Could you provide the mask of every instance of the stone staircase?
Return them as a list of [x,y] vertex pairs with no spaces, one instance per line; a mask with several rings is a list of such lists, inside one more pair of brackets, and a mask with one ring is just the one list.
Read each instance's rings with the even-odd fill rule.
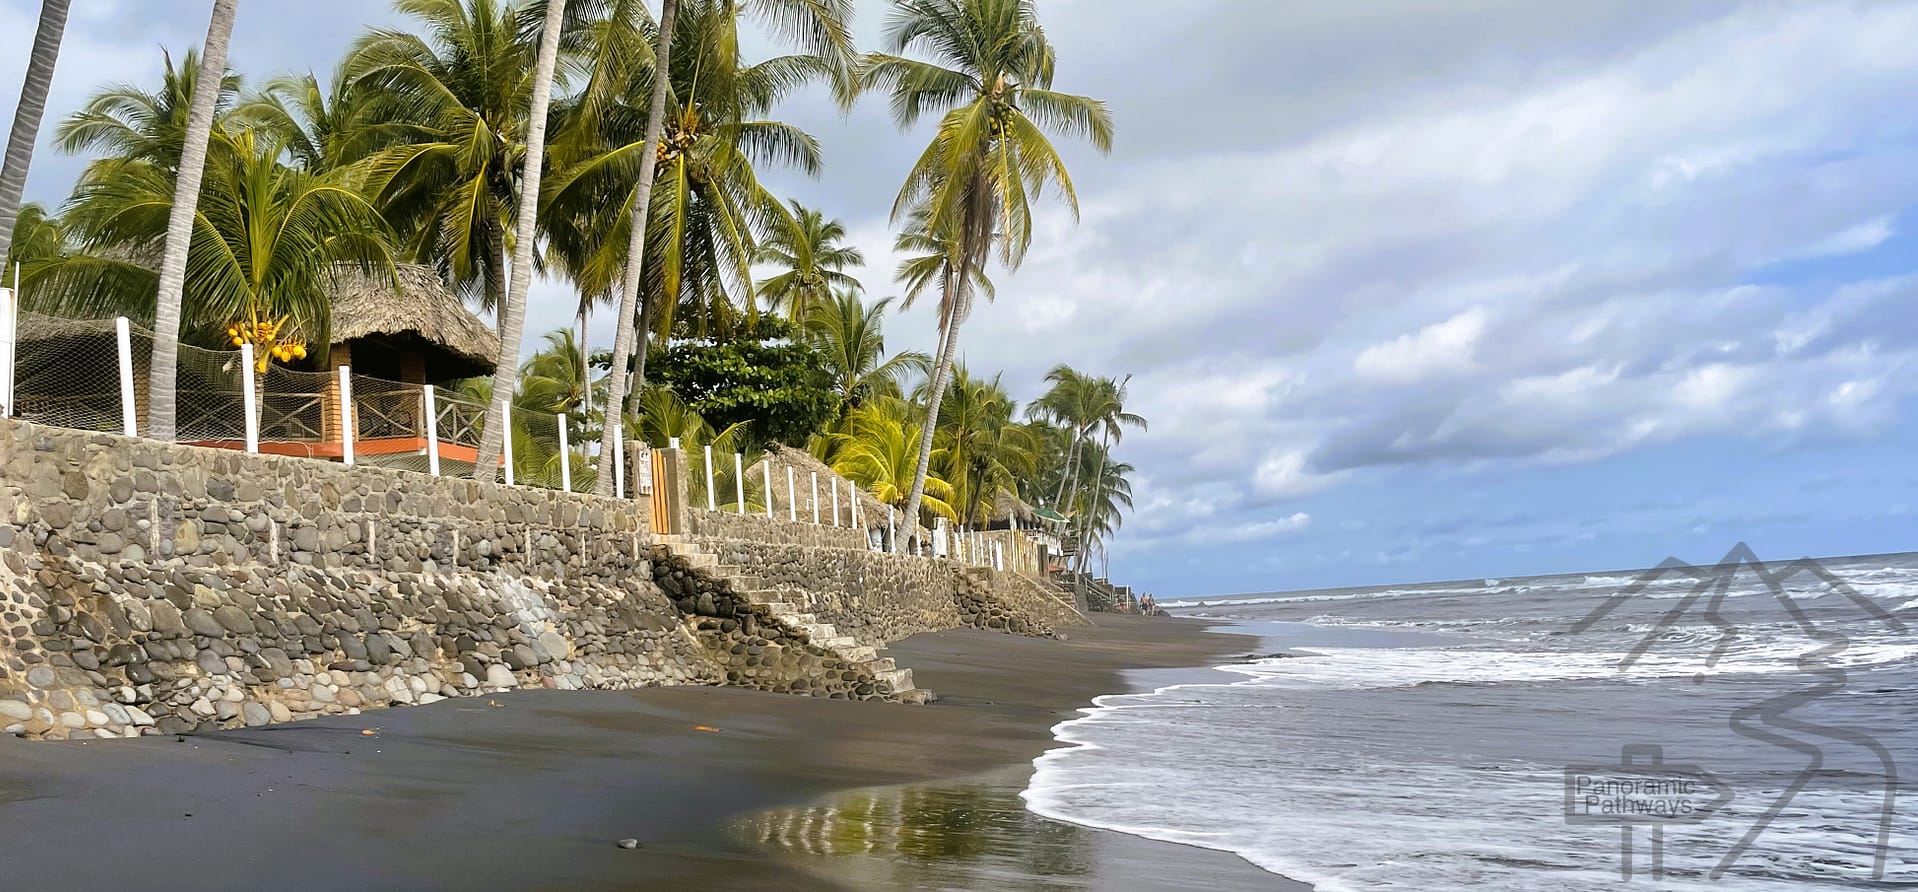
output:
[[769,587],[765,580],[751,574],[745,568],[721,564],[718,556],[682,535],[655,534],[654,541],[695,569],[729,581],[735,593],[753,603],[764,607],[789,627],[805,632],[812,643],[838,654],[840,658],[869,672],[878,680],[889,685],[899,701],[924,704],[937,699],[933,692],[915,687],[911,668],[899,668],[893,658],[880,656],[874,647],[861,644],[851,636],[842,634],[831,624],[822,621],[803,606],[782,600],[782,593]]

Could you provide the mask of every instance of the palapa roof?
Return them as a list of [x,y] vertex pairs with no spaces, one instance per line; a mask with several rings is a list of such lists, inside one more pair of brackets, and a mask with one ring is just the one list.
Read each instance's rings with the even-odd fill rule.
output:
[[1001,489],[996,497],[990,519],[994,523],[1006,523],[1014,517],[1023,525],[1029,525],[1037,521],[1032,506],[1024,502],[1008,490]]
[[432,267],[416,264],[395,264],[398,287],[348,266],[335,271],[331,339],[335,344],[372,336],[413,336],[440,347],[472,367],[465,374],[444,377],[467,377],[493,373],[499,337],[464,306],[459,298],[449,290]]

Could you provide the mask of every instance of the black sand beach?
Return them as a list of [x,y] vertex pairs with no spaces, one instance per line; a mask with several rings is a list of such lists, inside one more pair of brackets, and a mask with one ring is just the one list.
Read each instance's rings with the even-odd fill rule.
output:
[[[1121,690],[1125,669],[1198,665],[1254,647],[1252,639],[1208,633],[1195,621],[1101,616],[1098,625],[1056,642],[961,630],[918,636],[889,651],[942,697],[933,707],[819,700],[722,688],[672,687],[623,692],[528,691],[211,735],[62,743],[0,740],[0,875],[11,889],[626,889],[863,888],[899,884],[920,888],[1297,889],[1233,856],[1056,824],[1018,811],[1016,797],[1033,757],[1053,743],[1048,729],[1098,694]],[[860,859],[794,853],[766,843],[769,809],[807,806],[849,791],[903,784],[913,802],[945,802],[963,790],[965,829],[998,828],[954,847],[924,841],[881,851],[882,861],[919,861],[875,875]]]

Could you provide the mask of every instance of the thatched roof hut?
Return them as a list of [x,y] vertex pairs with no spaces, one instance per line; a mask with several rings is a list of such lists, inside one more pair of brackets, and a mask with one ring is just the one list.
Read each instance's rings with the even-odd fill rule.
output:
[[431,267],[414,264],[396,264],[398,286],[345,267],[335,274],[332,314],[332,366],[350,364],[358,373],[410,383],[438,383],[493,374],[498,343],[497,335],[464,307]]
[[1008,528],[1015,518],[1021,527],[1032,527],[1037,521],[1032,507],[1007,490],[1001,489],[995,501],[993,510],[989,519],[989,528]]

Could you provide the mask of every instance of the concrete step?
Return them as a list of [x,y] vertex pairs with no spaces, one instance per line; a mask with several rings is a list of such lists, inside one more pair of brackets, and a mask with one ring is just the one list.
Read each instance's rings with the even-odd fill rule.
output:
[[845,660],[855,663],[867,663],[877,658],[877,652],[869,646],[854,645],[843,647],[836,647],[832,649]]
[[936,702],[938,698],[934,692],[928,689],[921,689],[916,688],[895,693],[901,703],[923,705]]
[[835,626],[828,623],[818,622],[816,619],[807,624],[807,632],[816,639],[840,639],[848,636],[841,636]]
[[874,672],[875,677],[891,686],[896,693],[914,689],[912,670],[908,669],[896,669],[882,670]]
[[898,668],[894,657],[878,657],[865,664],[875,672],[894,669]]
[[783,617],[805,613],[807,608],[792,603],[774,600],[762,603],[773,615]]

